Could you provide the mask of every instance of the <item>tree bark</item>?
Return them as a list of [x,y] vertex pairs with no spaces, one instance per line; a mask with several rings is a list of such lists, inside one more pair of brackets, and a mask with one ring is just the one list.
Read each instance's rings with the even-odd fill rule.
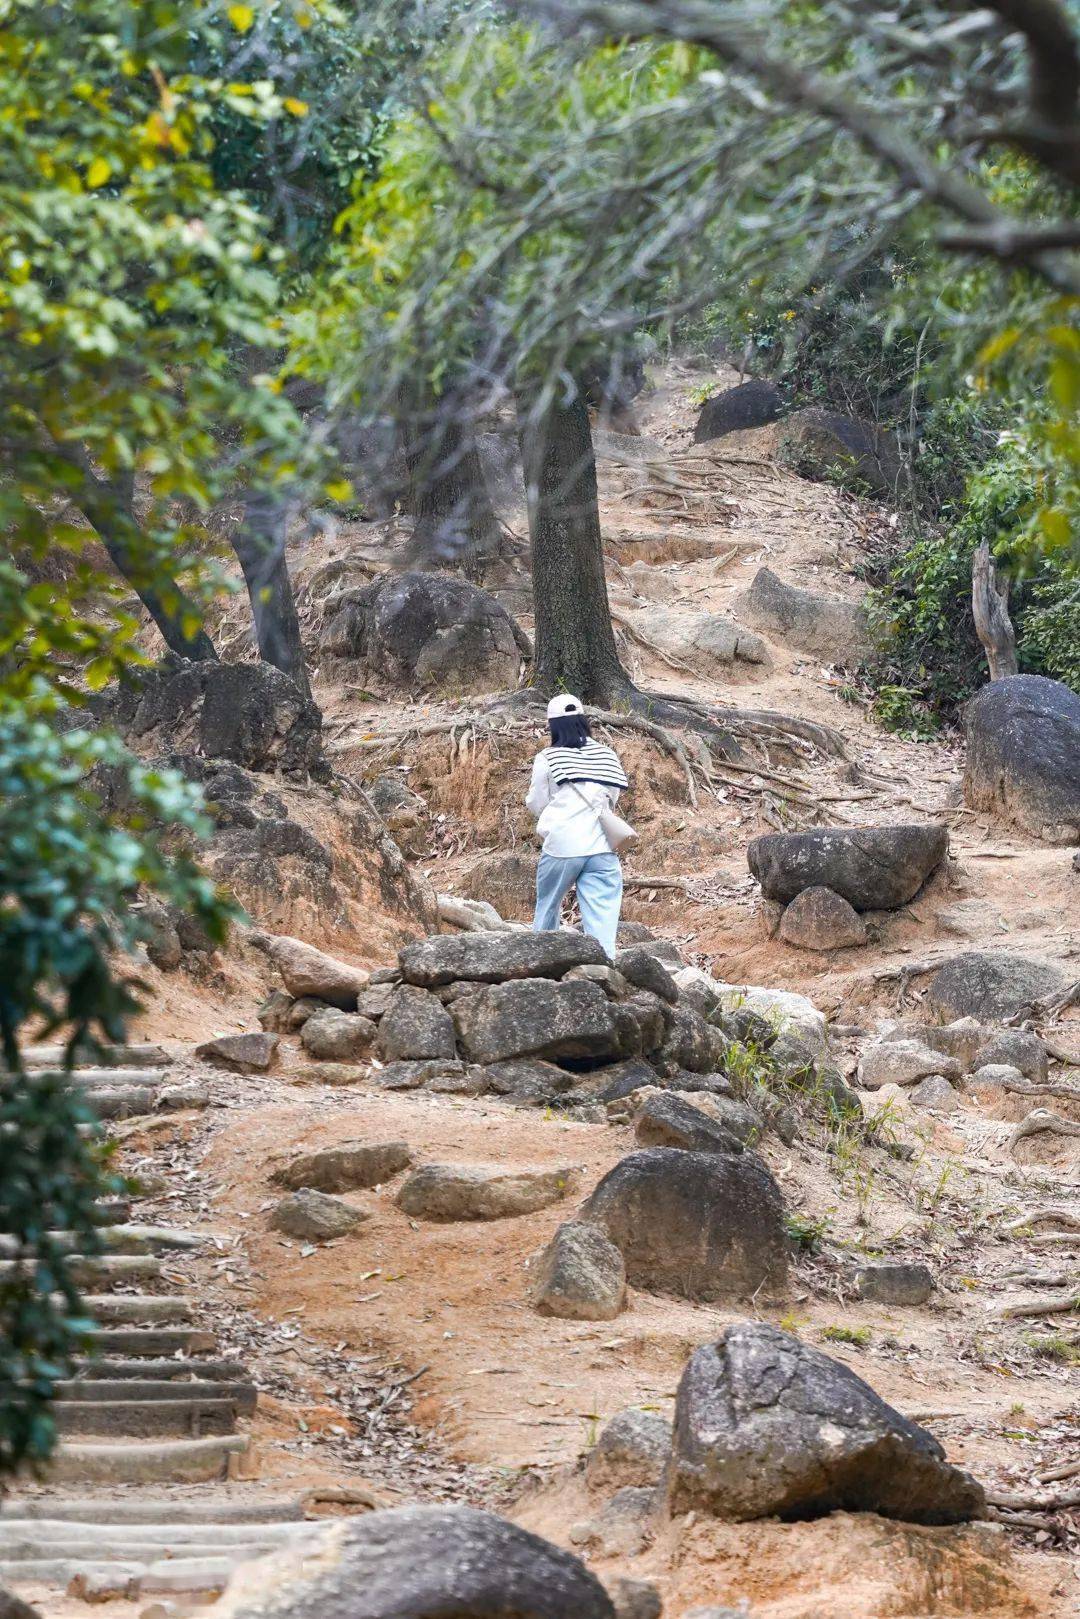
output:
[[259,652],[262,659],[290,676],[307,696],[311,695],[298,616],[285,554],[286,508],[271,495],[260,493],[246,496],[242,521],[231,542],[241,566],[251,604]]
[[69,456],[82,474],[83,486],[73,498],[99,536],[115,568],[134,589],[171,651],[184,658],[197,661],[216,660],[217,652],[209,635],[200,626],[190,633],[183,627],[185,619],[200,617],[196,605],[177,588],[176,606],[166,606],[159,594],[142,579],[133,543],[138,537],[138,522],[134,512],[134,479],[131,473],[110,481],[98,477],[83,453]]
[[415,524],[408,559],[422,565],[460,565],[468,577],[480,579],[501,553],[501,530],[488,492],[475,442],[455,421],[436,418],[422,427],[410,426],[405,435],[405,457],[412,489]]
[[519,438],[524,462],[528,503],[536,629],[534,683],[545,695],[566,690],[586,701],[610,708],[633,693],[634,686],[619,660],[610,613],[603,560],[595,463],[586,402],[579,390],[569,401],[556,397],[539,416],[524,397],[518,403]]
[[1009,585],[1007,580],[998,580],[987,542],[983,542],[974,553],[972,564],[972,606],[977,635],[986,653],[991,681],[1018,674],[1015,632],[1008,611]]

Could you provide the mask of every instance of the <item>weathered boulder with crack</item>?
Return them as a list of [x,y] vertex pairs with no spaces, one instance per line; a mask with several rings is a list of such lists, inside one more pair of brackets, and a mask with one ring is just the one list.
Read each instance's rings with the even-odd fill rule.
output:
[[685,1096],[669,1091],[659,1091],[647,1097],[638,1111],[635,1123],[635,1138],[641,1147],[669,1147],[693,1152],[738,1153],[743,1150],[743,1141],[719,1120],[687,1100]]
[[345,1011],[356,1011],[358,997],[367,985],[370,975],[367,971],[347,964],[300,940],[282,935],[257,935],[252,940],[266,953],[277,968],[288,993],[298,999],[312,998]]
[[398,1206],[408,1215],[435,1221],[493,1220],[536,1212],[570,1195],[580,1184],[580,1171],[574,1166],[541,1167],[517,1166],[510,1168],[495,1164],[427,1164],[412,1172],[397,1195]]
[[369,1052],[376,1035],[376,1024],[358,1014],[328,1008],[314,1014],[304,1022],[300,1035],[301,1045],[308,1055],[320,1061],[354,1062]]
[[706,400],[702,405],[694,433],[694,441],[699,443],[717,440],[732,432],[762,427],[776,420],[783,410],[783,397],[776,385],[766,379],[754,378],[728,389]]
[[959,1078],[963,1069],[958,1059],[924,1045],[917,1039],[875,1042],[865,1048],[860,1059],[857,1072],[857,1082],[864,1089],[876,1090],[887,1084],[912,1085],[928,1076],[937,1074],[949,1078]]
[[270,1176],[275,1183],[296,1190],[306,1187],[325,1193],[336,1193],[378,1186],[412,1164],[414,1155],[411,1148],[402,1141],[374,1142],[349,1141],[297,1155]]
[[209,660],[187,662],[170,653],[157,665],[128,678],[109,698],[113,720],[137,743],[155,739],[169,752],[189,752],[207,759],[231,762],[256,772],[279,772],[298,779],[328,780],[331,771],[322,749],[321,711],[289,676],[265,662],[232,664]]
[[913,824],[853,828],[829,828],[805,832],[765,834],[750,841],[747,864],[768,898],[787,905],[806,889],[822,885],[843,896],[857,911],[899,908],[911,900],[948,853],[948,830],[944,826]]
[[431,1506],[381,1510],[331,1526],[314,1556],[298,1556],[294,1550],[248,1563],[234,1578],[220,1606],[220,1619],[435,1619],[577,1619],[615,1619],[612,1603],[601,1584],[575,1556],[496,1515],[460,1506]]
[[270,1214],[270,1227],[296,1239],[310,1241],[325,1241],[349,1234],[370,1217],[369,1213],[344,1202],[340,1199],[311,1188],[300,1188],[280,1201]]
[[463,981],[502,983],[512,980],[536,978],[559,979],[573,967],[588,964],[607,965],[608,958],[597,940],[566,930],[538,933],[475,932],[456,935],[437,935],[408,944],[399,954],[400,970],[405,981],[428,989]]
[[621,1160],[600,1182],[581,1209],[581,1218],[599,1226],[623,1253],[629,1284],[653,1291],[704,1300],[774,1294],[783,1289],[787,1274],[788,1250],[782,1199],[776,1184],[765,1165],[752,1152],[735,1155],[690,1152],[662,1147],[636,1152]]
[[718,1341],[694,1352],[685,1370],[677,1394],[671,1466],[668,1477],[670,1509],[676,1514],[692,1510],[737,1521],[777,1516],[786,1519],[814,1518],[835,1510],[866,1511],[923,1524],[948,1524],[981,1516],[986,1501],[982,1489],[970,1476],[949,1464],[937,1439],[886,1404],[850,1369],[777,1328],[758,1322],[740,1322],[726,1329]]
[[990,681],[964,707],[964,723],[967,746],[963,787],[965,803],[977,810],[988,812],[1046,842],[1060,846],[1080,843],[1080,695],[1061,682],[1036,675],[1017,675]]
[[492,595],[466,580],[449,574],[412,572],[386,575],[359,589],[346,591],[334,599],[320,635],[320,651],[358,662],[368,682],[383,689],[389,686],[412,691],[438,688],[461,692],[487,692],[516,687],[522,663],[531,656],[531,647],[522,630]]
[[645,947],[638,945],[618,950],[615,959],[615,966],[625,979],[636,988],[648,991],[673,1005],[680,999],[680,991],[674,977],[663,962]]
[[275,1061],[279,1042],[277,1034],[264,1032],[222,1036],[203,1043],[196,1047],[195,1055],[205,1061],[241,1073],[260,1073],[268,1071]]
[[627,1487],[645,1487],[659,1483],[669,1460],[672,1438],[672,1423],[657,1412],[631,1406],[618,1411],[603,1427],[587,1459],[585,1473],[590,1487],[606,1491]]
[[962,953],[945,961],[931,976],[927,986],[926,1005],[944,1021],[972,1017],[982,1022],[999,1022],[1028,1010],[1037,1000],[1060,993],[1067,986],[1064,974],[1053,963],[1013,952],[973,952]]
[[897,433],[855,417],[813,406],[793,413],[785,422],[784,439],[787,452],[804,476],[819,477],[832,470],[844,473],[879,497],[893,494],[901,476],[903,463]]
[[452,1011],[463,1055],[478,1064],[492,1064],[532,1056],[555,1060],[603,1061],[620,1057],[626,1052],[625,1036],[615,1019],[616,1008],[596,985],[582,982],[556,983],[544,978],[492,985],[454,1001]]
[[783,941],[798,948],[821,952],[864,945],[867,940],[867,928],[859,914],[845,898],[824,885],[803,889],[785,908],[780,922],[779,935]]
[[709,1024],[692,1007],[680,1005],[676,1007],[659,1053],[659,1064],[669,1072],[676,1069],[700,1073],[709,1073],[721,1068],[726,1043],[721,1031]]
[[662,654],[666,654],[681,667],[708,673],[721,664],[739,673],[739,665],[749,665],[748,670],[769,662],[769,649],[761,637],[726,614],[688,611],[684,609],[656,607],[650,611],[648,619],[648,642]]
[[1017,1069],[1024,1077],[1037,1083],[1046,1082],[1048,1075],[1048,1050],[1043,1041],[1035,1034],[1019,1029],[1005,1029],[998,1031],[988,1031],[985,1043],[980,1045],[971,1063],[972,1070],[976,1072],[988,1065],[1008,1065]]
[[582,1320],[610,1320],[620,1313],[626,1302],[626,1273],[622,1255],[612,1242],[595,1226],[579,1221],[568,1221],[561,1224],[537,1261],[533,1273],[531,1299],[539,1313],[560,1318]]
[[810,654],[836,664],[853,665],[862,661],[871,647],[865,609],[859,603],[817,594],[783,581],[766,566],[758,570],[748,590],[736,597],[735,608],[741,620],[792,649]]
[[404,984],[395,990],[385,1014],[379,1023],[376,1050],[382,1061],[419,1060],[454,1057],[456,1053],[454,1023],[450,1014],[431,991]]

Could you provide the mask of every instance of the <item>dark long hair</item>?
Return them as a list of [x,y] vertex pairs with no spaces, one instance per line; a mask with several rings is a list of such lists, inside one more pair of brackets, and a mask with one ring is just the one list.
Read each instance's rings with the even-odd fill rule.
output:
[[552,718],[548,722],[552,745],[556,747],[575,748],[583,748],[590,735],[589,725],[585,715],[575,713]]

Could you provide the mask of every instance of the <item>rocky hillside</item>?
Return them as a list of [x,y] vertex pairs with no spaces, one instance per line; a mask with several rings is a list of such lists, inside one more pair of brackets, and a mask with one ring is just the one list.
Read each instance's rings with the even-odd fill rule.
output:
[[[245,659],[207,672],[171,666],[115,711],[140,750],[204,780],[215,808],[209,867],[248,907],[227,951],[210,953],[162,914],[143,974],[154,995],[139,1035],[160,1043],[174,1086],[130,1082],[112,1125],[143,1196],[126,1223],[190,1233],[179,1259],[139,1271],[138,1295],[173,1297],[181,1280],[202,1338],[166,1349],[201,1388],[178,1403],[161,1366],[127,1399],[87,1372],[107,1416],[72,1416],[56,1477],[20,1493],[0,1577],[57,1619],[88,1612],[86,1517],[115,1528],[99,1545],[118,1619],[179,1614],[233,1582],[211,1613],[344,1619],[430,1612],[634,1619],[934,1619],[1080,1613],[1080,1412],[1077,1401],[1080,1222],[1080,947],[1072,711],[1046,682],[983,694],[960,737],[917,743],[881,731],[852,672],[869,643],[859,566],[888,511],[792,470],[789,443],[820,424],[784,423],[769,400],[711,401],[699,427],[694,390],[739,379],[672,365],[637,404],[641,433],[597,435],[609,584],[623,656],[640,687],[710,707],[707,729],[677,729],[638,713],[597,718],[632,778],[627,810],[638,830],[616,960],[576,932],[528,933],[536,845],[521,801],[540,732],[533,711],[505,698],[529,658],[529,578],[506,562],[486,589],[400,572],[408,521],[344,525],[291,557],[315,676],[313,705]],[[121,1532],[148,1499],[204,1532],[148,1540],[175,1569],[132,1553]],[[497,434],[485,452],[507,529],[522,533],[514,460]],[[175,1303],[128,1305],[126,1365],[149,1354]],[[229,1406],[211,1463],[195,1478],[191,1401]],[[215,1403],[207,1357],[230,1364],[231,1395]],[[109,1297],[136,1296],[118,1270]]]

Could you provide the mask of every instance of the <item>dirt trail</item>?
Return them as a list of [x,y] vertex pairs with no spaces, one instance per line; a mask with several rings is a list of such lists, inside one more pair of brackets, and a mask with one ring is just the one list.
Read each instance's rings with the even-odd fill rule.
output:
[[[280,1071],[256,1082],[215,1081],[219,1103],[195,1125],[155,1128],[128,1146],[179,1176],[225,1246],[222,1259],[198,1273],[207,1303],[290,1374],[292,1394],[262,1400],[254,1424],[266,1441],[267,1477],[302,1479],[317,1457],[343,1478],[364,1469],[395,1492],[505,1501],[521,1522],[588,1553],[598,1570],[656,1578],[673,1619],[700,1602],[748,1602],[756,1619],[1080,1614],[1076,1519],[1061,1514],[1052,1529],[916,1530],[867,1516],[739,1527],[690,1522],[650,1546],[582,1531],[598,1510],[573,1465],[604,1419],[631,1402],[668,1412],[686,1356],[741,1313],[634,1293],[629,1310],[609,1324],[545,1320],[527,1305],[528,1266],[569,1205],[516,1219],[445,1227],[410,1221],[393,1203],[394,1184],[354,1198],[372,1213],[354,1236],[310,1251],[267,1230],[271,1170],[293,1150],[357,1138],[406,1140],[428,1161],[579,1166],[579,1199],[634,1143],[628,1127],[579,1122],[478,1099],[325,1086],[290,1051]],[[850,1074],[864,1037],[881,1019],[917,1009],[923,980],[908,969],[964,948],[1013,948],[1057,962],[1075,978],[1080,929],[1071,854],[1004,833],[961,806],[959,746],[954,737],[914,744],[883,733],[834,668],[767,636],[767,663],[681,669],[650,648],[665,613],[739,615],[739,600],[761,565],[817,594],[853,601],[862,593],[853,571],[883,513],[827,485],[808,483],[780,464],[775,428],[692,447],[693,388],[736,379],[670,365],[639,404],[640,429],[685,473],[688,451],[700,457],[684,512],[669,494],[641,496],[632,443],[601,448],[602,509],[612,598],[636,679],[651,690],[790,714],[836,727],[853,762],[790,759],[784,771],[812,784],[811,805],[769,791],[769,780],[699,781],[694,809],[681,771],[640,738],[617,737],[639,786],[632,813],[644,828],[626,908],[723,979],[799,989],[834,1020],[836,1057]],[[896,1407],[930,1426],[950,1455],[990,1484],[1030,1494],[1035,1476],[1080,1453],[1080,1397],[1075,1366],[1033,1352],[1030,1321],[998,1319],[992,1308],[1021,1286],[1009,1274],[1076,1268],[1080,1242],[1050,1248],[1036,1237],[1000,1238],[996,1218],[1080,1198],[1080,1141],[1038,1137],[1010,1156],[1006,1140],[1023,1102],[999,1097],[947,1117],[905,1114],[899,1128],[915,1156],[771,1139],[763,1151],[791,1209],[850,1252],[930,1261],[939,1283],[929,1306],[894,1309],[850,1299],[820,1259],[803,1258],[784,1308],[759,1312],[846,1362]],[[405,848],[442,891],[468,885],[511,845],[530,850],[520,794],[533,736],[468,737],[476,703],[372,699],[325,673],[316,685],[337,767],[355,775],[398,764],[427,805]],[[748,838],[771,827],[821,823],[945,820],[953,843],[950,864],[905,910],[878,917],[868,946],[821,957],[774,939],[744,861]],[[214,982],[183,986],[150,972],[162,995],[145,1020],[145,1034],[173,1039],[253,1027],[257,988],[272,987],[270,970],[245,956]],[[387,1453],[312,1440],[312,1432],[357,1421],[344,1389],[365,1365],[419,1375],[398,1402],[411,1426]],[[305,615],[316,610],[304,587],[342,549],[385,566],[396,531],[367,524],[326,537],[295,560]],[[1080,1084],[1080,1022],[1073,1013],[1058,1033],[1077,1047],[1077,1067],[1058,1071]],[[443,730],[379,748],[377,738],[424,724]],[[525,914],[519,892],[496,900],[508,915]],[[649,875],[679,880],[678,888],[649,887]],[[1080,1119],[1075,1102],[1052,1105]]]

